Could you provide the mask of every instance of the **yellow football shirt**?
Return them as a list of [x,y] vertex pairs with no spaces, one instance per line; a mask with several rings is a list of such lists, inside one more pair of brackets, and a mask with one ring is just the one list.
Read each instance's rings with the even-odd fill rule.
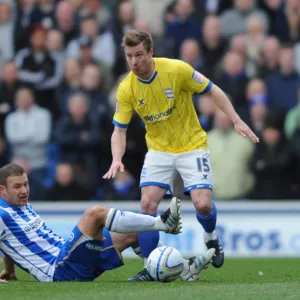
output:
[[172,153],[180,153],[192,151],[196,149],[207,149],[207,135],[200,125],[194,106],[192,99],[192,94],[197,93],[206,93],[212,88],[212,82],[183,61],[163,58],[154,58],[155,68],[155,72],[149,80],[141,80],[131,71],[119,86],[117,93],[116,111],[113,120],[114,125],[119,127],[126,128],[130,121],[133,111],[135,111],[141,117],[145,124],[146,128],[146,138],[148,149]]

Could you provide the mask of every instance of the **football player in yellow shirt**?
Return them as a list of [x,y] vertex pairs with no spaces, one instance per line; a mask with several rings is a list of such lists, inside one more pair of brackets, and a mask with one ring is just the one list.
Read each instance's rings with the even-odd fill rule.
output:
[[[152,39],[149,33],[129,30],[123,38],[123,46],[125,51],[126,59],[131,71],[121,83],[117,92],[116,109],[113,121],[115,128],[111,139],[113,160],[110,168],[103,178],[107,179],[114,178],[118,172],[124,172],[122,161],[126,146],[126,130],[134,110],[142,118],[146,127],[146,138],[148,149],[141,175],[140,185],[142,194],[141,205],[141,213],[155,215],[158,205],[163,197],[172,195],[172,185],[175,174],[179,171],[184,183],[184,192],[190,195],[196,210],[197,219],[204,229],[204,240],[208,249],[215,248],[215,254],[212,260],[213,267],[220,268],[224,262],[224,252],[215,231],[217,212],[215,205],[212,201],[212,173],[206,133],[200,126],[192,99],[192,93],[209,93],[217,106],[231,119],[238,134],[256,143],[260,140],[245,123],[239,117],[225,93],[208,79],[183,61],[164,58],[153,58],[153,50]],[[138,233],[138,239],[142,254],[146,261],[151,251],[157,247],[159,240],[159,234],[151,232]],[[130,281],[140,281],[151,280],[145,268]],[[191,259],[190,264],[195,263]]]

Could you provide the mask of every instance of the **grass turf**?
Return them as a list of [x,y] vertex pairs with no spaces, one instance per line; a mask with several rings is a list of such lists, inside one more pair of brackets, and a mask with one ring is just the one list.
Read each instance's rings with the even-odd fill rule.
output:
[[[176,300],[185,299],[213,299],[232,300],[241,299],[246,300],[258,299],[265,300],[300,299],[300,266],[299,259],[261,259],[227,259],[225,265],[220,269],[215,269],[211,266],[201,274],[201,280],[196,282],[183,282],[178,280],[174,282],[166,284],[154,282],[140,283],[132,283],[126,282],[126,279],[141,269],[142,265],[142,260],[127,260],[125,266],[113,271],[108,272],[93,282],[83,283],[76,282],[54,283],[43,283],[37,282],[28,274],[18,269],[19,281],[0,284],[0,299],[15,300],[64,300],[117,299],[157,300],[161,299],[165,300],[172,299]],[[264,275],[259,275],[260,271]]]

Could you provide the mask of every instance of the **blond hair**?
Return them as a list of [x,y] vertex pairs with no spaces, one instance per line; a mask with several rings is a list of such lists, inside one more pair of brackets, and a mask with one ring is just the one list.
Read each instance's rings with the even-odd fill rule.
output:
[[151,35],[149,33],[135,30],[130,30],[128,31],[127,31],[123,38],[122,46],[125,47],[125,46],[132,47],[139,45],[141,43],[143,43],[144,48],[148,51],[153,48],[153,43]]

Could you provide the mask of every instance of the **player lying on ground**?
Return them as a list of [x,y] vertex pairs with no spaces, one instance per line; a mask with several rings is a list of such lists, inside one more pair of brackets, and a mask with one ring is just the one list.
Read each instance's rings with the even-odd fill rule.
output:
[[[0,249],[3,254],[4,269],[0,276],[1,280],[16,279],[15,264],[35,277],[39,281],[92,281],[105,271],[115,269],[124,264],[120,253],[128,247],[137,246],[136,232],[147,231],[163,231],[173,234],[178,234],[181,228],[180,203],[179,199],[173,198],[168,209],[159,217],[148,216],[126,211],[122,211],[98,205],[87,209],[71,233],[67,241],[52,232],[28,203],[29,195],[29,185],[27,175],[21,166],[14,164],[10,164],[0,168]],[[210,258],[202,263],[207,264]],[[201,270],[193,270],[193,272]]]
[[[115,127],[112,137],[112,152],[113,160],[109,170],[104,176],[105,180],[115,177],[116,173],[125,169],[122,160],[126,147],[126,130],[134,110],[146,124],[146,138],[148,149],[141,175],[140,187],[142,192],[141,205],[141,213],[155,215],[158,205],[165,194],[172,194],[174,176],[179,171],[184,183],[184,192],[190,195],[196,211],[196,217],[204,230],[204,241],[208,249],[212,248],[216,250],[211,264],[218,268],[224,264],[224,252],[215,231],[217,216],[217,210],[215,205],[212,201],[212,171],[207,143],[207,135],[199,123],[192,99],[192,93],[208,93],[215,103],[232,121],[236,130],[240,135],[258,143],[258,138],[246,124],[239,117],[228,98],[222,90],[199,72],[183,61],[171,59],[153,57],[153,45],[150,33],[133,30],[129,30],[123,38],[123,45],[127,62],[131,71],[119,86],[116,98],[116,110],[113,120]],[[147,257],[157,247],[159,240],[159,232],[143,232],[137,234],[140,247],[146,264]],[[133,281],[139,281],[148,276],[148,271],[145,269],[129,280]]]

